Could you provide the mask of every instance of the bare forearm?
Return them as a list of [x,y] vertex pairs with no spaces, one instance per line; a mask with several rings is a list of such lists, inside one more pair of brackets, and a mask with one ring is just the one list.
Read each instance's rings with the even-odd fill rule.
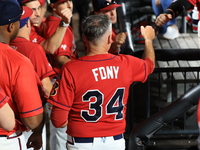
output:
[[42,81],[41,81],[44,88],[46,94],[49,96],[53,86],[51,81],[49,77],[45,77],[47,78],[42,79]]
[[38,127],[41,123],[43,119],[43,113],[40,114],[35,116],[24,118],[22,118],[22,120],[26,126],[30,129],[34,129]]
[[51,37],[47,39],[43,42],[42,41],[41,45],[45,50],[47,53],[54,54],[54,53],[60,46],[63,40],[65,33],[67,29],[67,27],[57,27],[56,31],[55,32]]
[[145,49],[142,57],[143,59],[148,58],[150,58],[155,65],[155,54],[153,46],[153,41],[151,40],[145,40]]
[[8,103],[7,103],[1,108],[0,109],[0,127],[4,129],[5,130],[9,131],[13,129],[15,125],[15,118],[13,110],[11,109]]

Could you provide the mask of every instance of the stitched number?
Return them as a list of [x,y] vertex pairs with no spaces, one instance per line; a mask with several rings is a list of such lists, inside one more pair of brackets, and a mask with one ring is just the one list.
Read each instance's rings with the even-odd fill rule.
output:
[[82,110],[81,112],[83,119],[87,122],[95,122],[99,119],[100,119],[102,112],[102,107],[101,105],[103,101],[102,102],[103,98],[103,94],[100,91],[96,90],[92,90],[94,91],[87,91],[83,96],[83,102],[87,102],[90,101],[91,98],[95,98],[95,102],[90,102],[90,104],[89,109],[94,111],[94,114],[90,114],[89,111],[90,110]]
[[[82,102],[89,102],[89,110],[82,110],[81,113],[82,118],[87,122],[95,122],[99,120],[102,116],[102,106],[104,99],[104,95],[98,90],[88,90],[83,96]],[[122,112],[124,107],[122,102],[124,93],[124,88],[118,88],[115,93],[112,97],[108,102],[106,106],[106,115],[116,114],[115,116],[115,120],[119,120],[123,118],[123,114]]]
[[123,108],[123,104],[122,102],[124,90],[122,87],[121,89],[117,89],[115,93],[109,102],[108,101],[107,108],[107,114],[116,114],[115,119],[115,120],[119,120],[123,118],[123,114],[122,112]]

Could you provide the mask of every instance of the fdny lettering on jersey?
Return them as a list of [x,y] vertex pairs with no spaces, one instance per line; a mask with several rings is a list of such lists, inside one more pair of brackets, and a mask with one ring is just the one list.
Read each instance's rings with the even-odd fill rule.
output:
[[118,78],[119,66],[107,66],[105,67],[100,67],[92,69],[92,72],[94,76],[95,81],[103,80],[108,79],[116,79]]

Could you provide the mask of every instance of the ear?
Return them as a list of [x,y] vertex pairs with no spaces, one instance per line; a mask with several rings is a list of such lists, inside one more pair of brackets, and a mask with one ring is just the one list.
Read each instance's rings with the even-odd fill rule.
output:
[[112,38],[112,35],[109,35],[108,38],[108,44],[110,44],[114,42]]
[[87,42],[85,41],[87,41],[85,36],[82,32],[82,37],[83,41]]
[[54,6],[55,4],[54,3],[50,3],[50,7],[51,7],[53,11],[56,11],[56,8]]
[[8,32],[12,32],[14,28],[14,24],[12,23],[10,23],[7,27]]

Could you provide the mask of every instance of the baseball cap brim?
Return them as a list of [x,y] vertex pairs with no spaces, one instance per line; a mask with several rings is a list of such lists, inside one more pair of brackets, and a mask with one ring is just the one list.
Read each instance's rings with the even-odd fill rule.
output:
[[20,22],[20,28],[22,28],[27,22],[30,16],[32,15],[33,11],[33,10],[28,7],[24,6],[21,8],[23,8],[22,17],[21,15]]
[[118,7],[123,6],[120,4],[113,4],[109,5],[99,10],[111,10]]
[[30,8],[25,6],[22,7],[23,9],[22,15],[20,19],[21,20],[25,18],[29,17],[33,14],[33,10]]

